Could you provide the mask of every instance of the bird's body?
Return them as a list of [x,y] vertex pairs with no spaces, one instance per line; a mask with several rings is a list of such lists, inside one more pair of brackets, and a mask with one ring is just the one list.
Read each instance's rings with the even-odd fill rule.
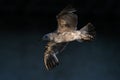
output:
[[45,67],[49,70],[53,69],[53,68],[59,64],[59,60],[57,59],[56,54],[61,53],[67,45],[68,43],[72,41],[76,41],[76,40],[81,42],[85,41],[89,41],[93,39],[95,37],[95,33],[94,26],[90,23],[89,23],[79,30],[77,30],[77,23],[78,23],[77,19],[78,19],[77,15],[72,12],[75,12],[76,10],[70,6],[68,6],[65,8],[57,15],[58,27],[56,31],[46,34],[43,36],[43,40],[47,40],[48,42],[45,48],[44,57],[44,61]]
[[[79,31],[72,31],[70,32],[64,32],[59,34],[59,33],[55,35],[57,36],[51,36],[49,37],[53,37],[53,41],[57,43],[66,42],[70,42],[81,38],[80,37],[81,32]],[[54,33],[53,32],[53,34],[54,34]]]
[[[88,36],[91,38],[92,38],[92,36],[87,34],[86,33],[87,36],[85,36],[85,33],[83,36],[83,34],[80,30],[76,30],[74,31],[65,32],[61,33],[57,33],[53,32],[54,33],[48,33],[47,35],[50,41],[53,41],[57,43],[65,42],[69,42],[77,40],[82,40],[84,38],[85,39],[86,38],[87,41],[87,39],[86,37]],[[88,41],[89,39],[88,37]]]

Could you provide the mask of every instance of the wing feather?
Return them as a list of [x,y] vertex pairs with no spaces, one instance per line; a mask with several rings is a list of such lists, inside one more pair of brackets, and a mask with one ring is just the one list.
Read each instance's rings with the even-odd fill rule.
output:
[[48,42],[46,48],[45,47],[44,59],[44,63],[47,70],[50,70],[57,66],[59,63],[59,61],[57,57],[56,58],[56,54],[62,52],[65,47],[67,44],[68,43],[58,43],[52,42]]
[[77,25],[78,21],[77,23],[78,18],[76,14],[72,13],[76,11],[75,9],[70,6],[68,6],[62,10],[57,16],[58,26],[57,32],[61,32],[60,33],[67,31],[72,31],[77,29]]

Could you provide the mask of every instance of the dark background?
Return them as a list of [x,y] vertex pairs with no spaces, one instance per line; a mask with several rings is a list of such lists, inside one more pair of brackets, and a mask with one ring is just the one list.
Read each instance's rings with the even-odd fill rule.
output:
[[[120,26],[120,0],[64,0],[0,0],[0,80],[120,80],[120,54],[119,50],[120,32],[119,28]],[[60,60],[60,65],[53,70],[51,71],[47,71],[44,66],[43,61],[43,57],[45,42],[40,40],[43,35],[50,32],[54,31],[57,27],[56,15],[66,6],[69,4],[72,4],[78,11],[75,13],[78,14],[79,19],[78,28],[79,29],[89,22],[90,22],[96,27],[97,35],[95,40],[91,42],[80,43],[76,42],[71,42],[64,51],[64,52],[58,55],[58,57]]]

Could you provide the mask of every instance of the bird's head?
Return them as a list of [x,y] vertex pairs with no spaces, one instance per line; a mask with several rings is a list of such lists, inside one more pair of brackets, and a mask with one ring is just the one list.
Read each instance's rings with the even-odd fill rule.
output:
[[46,34],[42,37],[42,41],[43,40],[51,41],[53,38],[52,33],[48,33],[50,34]]
[[42,38],[42,40],[46,40],[49,41],[50,40],[49,35],[50,34],[45,34]]

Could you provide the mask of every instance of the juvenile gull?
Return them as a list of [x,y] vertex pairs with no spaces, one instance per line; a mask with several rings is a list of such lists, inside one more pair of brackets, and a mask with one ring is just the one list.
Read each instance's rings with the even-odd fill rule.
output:
[[56,54],[61,53],[67,45],[69,42],[74,41],[84,42],[85,41],[91,41],[93,38],[94,40],[95,34],[94,26],[90,23],[89,23],[79,30],[77,30],[78,17],[77,16],[74,12],[76,11],[73,7],[69,6],[68,6],[64,8],[57,16],[58,27],[56,31],[46,34],[43,36],[43,40],[47,40],[48,41],[46,47],[45,45],[44,59],[44,63],[47,70],[50,70],[57,66],[59,63],[59,61],[57,57],[56,58]]

